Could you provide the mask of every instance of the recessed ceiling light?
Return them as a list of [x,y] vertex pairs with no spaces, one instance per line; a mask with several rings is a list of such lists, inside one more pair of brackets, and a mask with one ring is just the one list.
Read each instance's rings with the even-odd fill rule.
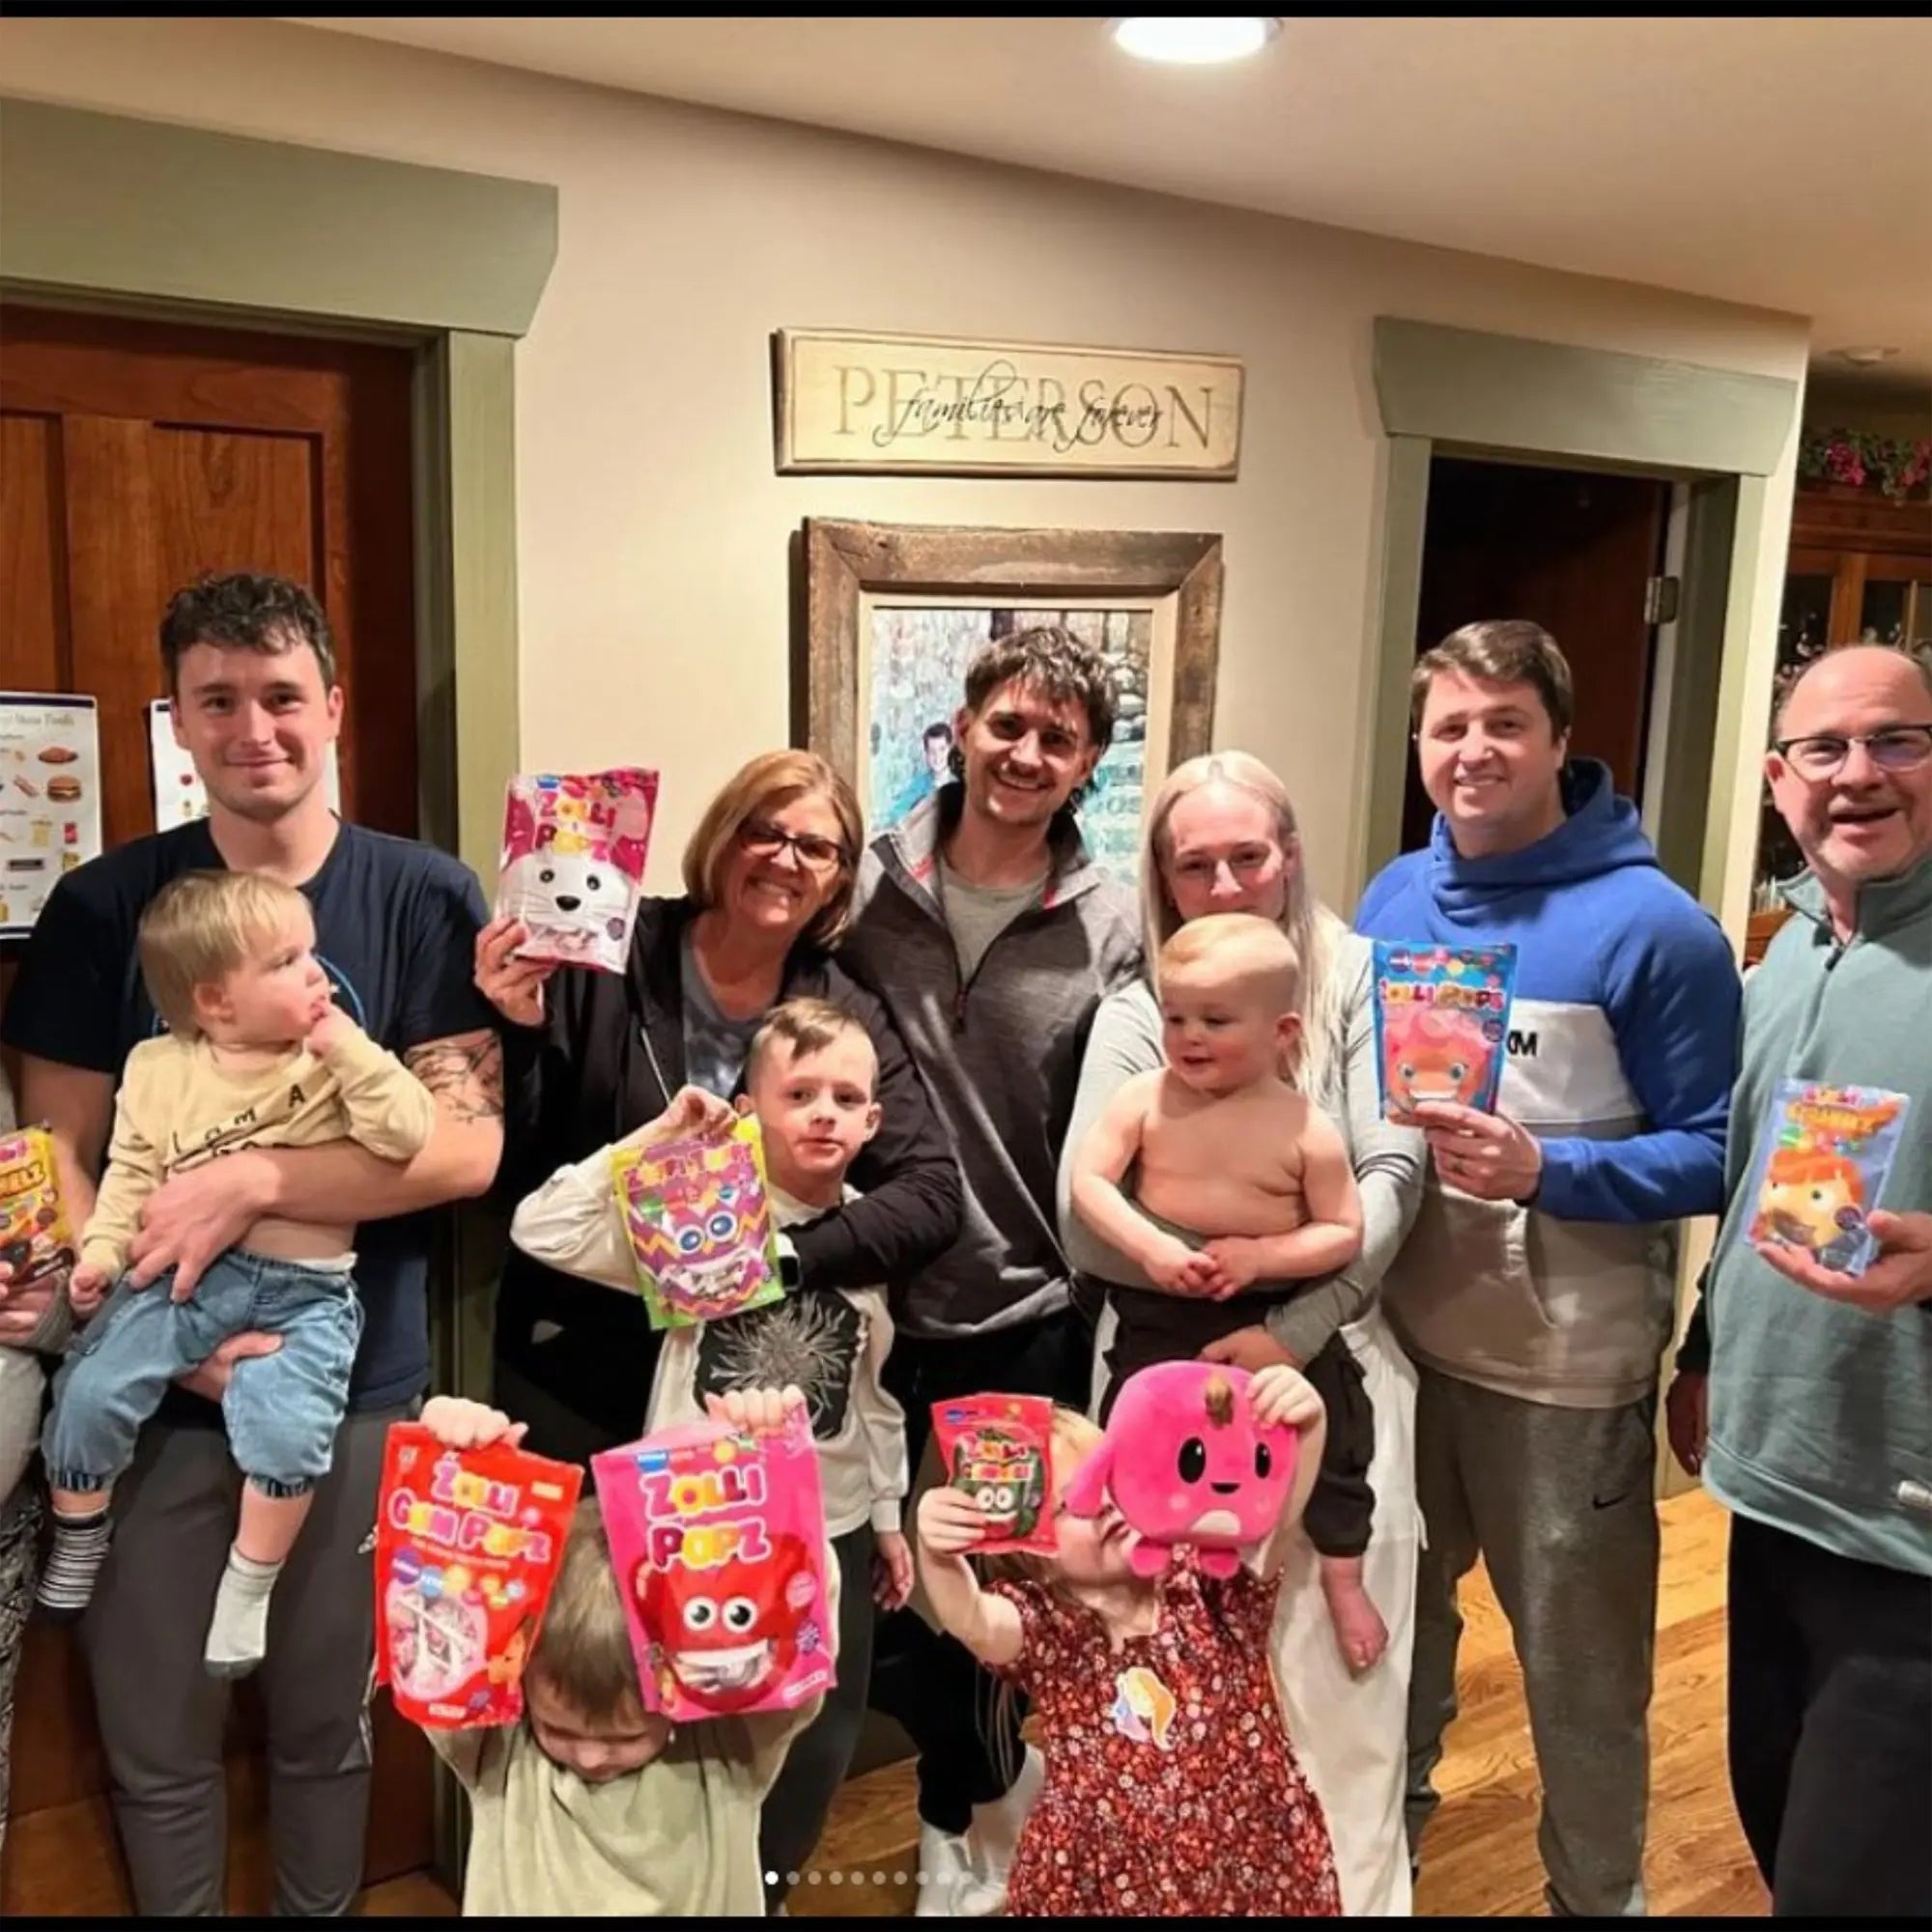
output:
[[1130,54],[1145,60],[1179,64],[1212,64],[1248,57],[1261,50],[1282,26],[1279,16],[1236,18],[1155,17],[1124,17],[1114,20],[1111,32],[1118,45]]
[[1832,358],[1859,367],[1874,366],[1896,356],[1901,352],[1895,347],[1846,347],[1826,352]]

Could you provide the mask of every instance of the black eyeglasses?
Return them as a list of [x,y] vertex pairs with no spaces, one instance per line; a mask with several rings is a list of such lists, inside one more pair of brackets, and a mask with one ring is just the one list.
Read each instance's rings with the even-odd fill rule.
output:
[[807,869],[820,873],[832,871],[845,864],[848,856],[842,846],[835,840],[813,834],[793,835],[767,821],[750,818],[741,825],[737,837],[742,849],[754,857],[771,858],[789,848]]
[[1915,770],[1932,754],[1932,724],[1891,725],[1870,733],[1847,735],[1815,734],[1774,742],[1774,750],[1803,777],[1816,781],[1831,779],[1841,771],[1854,746],[1863,746],[1873,765],[1889,774]]

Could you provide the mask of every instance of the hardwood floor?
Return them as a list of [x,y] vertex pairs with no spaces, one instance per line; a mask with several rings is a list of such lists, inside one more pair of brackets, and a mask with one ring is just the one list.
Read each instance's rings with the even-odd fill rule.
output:
[[[1663,1502],[1657,1678],[1652,1713],[1653,1784],[1646,1873],[1652,1916],[1762,1916],[1768,1903],[1732,1811],[1724,1755],[1724,1512],[1698,1490]],[[1416,1903],[1420,1916],[1523,1916],[1543,1913],[1541,1870],[1535,1845],[1538,1790],[1518,1669],[1500,1610],[1479,1571],[1464,1591],[1465,1633],[1461,1664],[1462,1706],[1439,1776],[1445,1802],[1431,1828]],[[793,1916],[896,1916],[911,1912],[918,1831],[911,1766],[899,1762],[848,1782],[836,1801],[818,1855],[789,1904]]]

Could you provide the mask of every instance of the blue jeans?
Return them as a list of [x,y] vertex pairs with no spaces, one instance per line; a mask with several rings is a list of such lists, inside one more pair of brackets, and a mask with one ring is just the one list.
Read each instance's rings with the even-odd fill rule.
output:
[[87,1494],[109,1487],[129,1465],[140,1428],[152,1417],[169,1384],[206,1361],[223,1340],[255,1329],[281,1337],[277,1352],[238,1362],[221,1402],[230,1448],[241,1469],[263,1493],[279,1498],[305,1494],[329,1468],[363,1320],[347,1258],[331,1263],[291,1263],[234,1248],[215,1260],[185,1302],[170,1300],[171,1270],[137,1292],[125,1275],[76,1344],[54,1382],[54,1404],[42,1442],[50,1486]]

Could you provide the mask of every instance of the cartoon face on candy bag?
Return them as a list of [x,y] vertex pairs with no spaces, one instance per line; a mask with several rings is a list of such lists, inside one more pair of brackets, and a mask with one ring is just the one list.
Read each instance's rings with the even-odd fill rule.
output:
[[1137,1575],[1155,1576],[1166,1566],[1177,1544],[1193,1546],[1204,1573],[1226,1577],[1239,1568],[1239,1551],[1262,1543],[1277,1524],[1293,1482],[1299,1448],[1298,1433],[1287,1426],[1257,1427],[1249,1400],[1250,1375],[1240,1368],[1188,1360],[1156,1364],[1136,1373],[1121,1387],[1101,1444],[1082,1464],[1065,1489],[1065,1507],[1074,1516],[1095,1516],[1109,1498],[1137,1537],[1128,1561]]
[[816,1587],[804,1545],[795,1537],[780,1537],[762,1562],[733,1556],[708,1572],[678,1564],[660,1571],[644,1561],[636,1566],[631,1584],[645,1620],[659,1635],[660,1693],[677,1694],[720,1716],[749,1709],[762,1702],[797,1664],[800,1649],[802,1597],[809,1603]]
[[1484,1090],[1495,1051],[1483,1037],[1481,1023],[1471,1014],[1419,1006],[1389,1017],[1384,1027],[1385,1087],[1391,1108],[1406,1112],[1423,1103],[1441,1102],[1475,1105]]
[[801,1411],[778,1431],[742,1432],[721,1421],[686,1424],[592,1459],[596,1489],[646,1702],[676,1722],[795,1707],[834,1684],[823,1568],[823,1512],[816,1455],[808,1417]]
[[529,932],[519,956],[619,974],[626,963],[650,841],[658,781],[656,771],[627,768],[591,774],[518,776],[509,781],[496,911],[523,922]]

